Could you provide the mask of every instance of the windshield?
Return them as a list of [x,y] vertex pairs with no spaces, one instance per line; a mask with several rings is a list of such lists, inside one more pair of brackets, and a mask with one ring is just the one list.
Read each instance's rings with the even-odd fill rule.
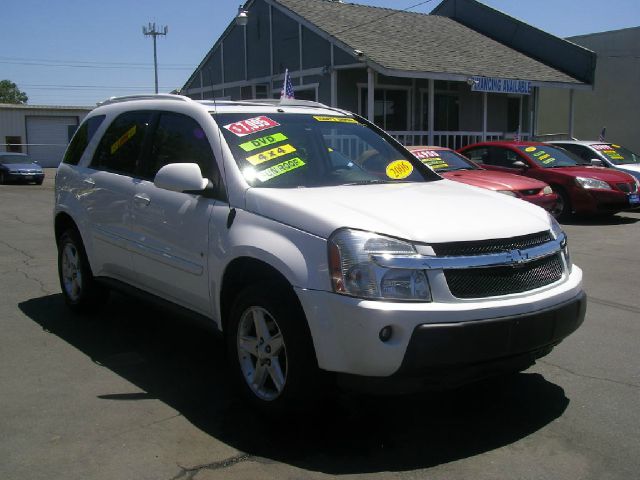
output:
[[640,163],[640,155],[637,154],[625,148],[615,144],[592,144],[591,148],[598,150],[600,154],[604,155],[610,162],[616,165],[620,165]]
[[470,161],[455,152],[451,150],[434,149],[415,147],[409,147],[410,151],[421,161],[435,171],[440,173],[459,170],[480,170],[480,168]]
[[248,183],[256,187],[282,188],[330,186],[350,184],[413,182],[424,182],[440,178],[413,157],[404,153],[373,130],[350,117],[301,114],[272,114],[259,116],[243,113],[239,114],[211,114],[219,125],[239,167]]
[[23,164],[32,163],[32,161],[27,154],[22,155],[0,155],[0,164]]
[[541,145],[537,146],[520,146],[517,148],[536,164],[544,168],[569,167],[579,165],[586,164],[582,159],[568,151],[561,148],[548,145]]

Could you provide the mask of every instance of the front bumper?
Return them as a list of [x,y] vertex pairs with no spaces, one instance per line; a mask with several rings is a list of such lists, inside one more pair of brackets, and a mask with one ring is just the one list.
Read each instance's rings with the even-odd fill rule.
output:
[[8,172],[4,174],[5,181],[12,182],[18,182],[22,183],[35,182],[37,183],[42,181],[45,175],[44,172],[40,173],[24,173]]
[[558,201],[558,195],[555,193],[545,195],[537,195],[525,196],[521,197],[521,199],[541,207],[550,212],[554,209]]
[[573,198],[571,199],[573,210],[578,214],[609,214],[627,210],[637,209],[639,205],[630,203],[630,193],[621,192],[614,190],[600,190],[594,189],[590,190],[584,189],[576,189]]
[[[411,303],[368,301],[327,292],[296,289],[306,315],[313,340],[319,367],[328,371],[371,377],[418,374],[431,368],[477,364],[553,345],[577,328],[584,317],[584,295],[582,289],[582,271],[574,265],[571,275],[555,285],[519,294],[483,299],[456,300],[451,302]],[[391,326],[393,333],[387,342],[380,341],[379,332],[384,326]],[[573,310],[566,305],[573,302],[581,305]]]

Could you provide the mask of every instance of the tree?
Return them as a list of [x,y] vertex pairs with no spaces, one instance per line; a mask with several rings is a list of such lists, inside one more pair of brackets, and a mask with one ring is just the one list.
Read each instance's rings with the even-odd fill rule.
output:
[[2,80],[0,83],[0,103],[23,104],[28,101],[28,96],[18,88],[16,84],[8,80]]

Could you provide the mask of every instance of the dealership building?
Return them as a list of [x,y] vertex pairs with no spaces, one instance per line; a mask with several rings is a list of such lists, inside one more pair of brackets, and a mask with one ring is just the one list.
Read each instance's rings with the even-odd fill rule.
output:
[[574,92],[593,90],[596,55],[588,49],[554,36],[473,0],[444,0],[429,14],[425,14],[359,5],[332,0],[248,0],[186,82],[180,93],[195,99],[222,99],[279,98],[286,69],[292,79],[296,98],[315,101],[356,112],[368,118],[406,144],[432,144],[456,147],[486,139],[531,138],[538,129],[540,93],[549,90],[567,91],[567,110],[563,121],[568,135],[574,131]]

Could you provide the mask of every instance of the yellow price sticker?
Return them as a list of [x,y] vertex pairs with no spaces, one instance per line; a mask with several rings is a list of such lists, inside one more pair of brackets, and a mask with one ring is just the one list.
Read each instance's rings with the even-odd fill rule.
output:
[[279,176],[286,173],[301,167],[305,165],[304,161],[298,157],[293,158],[285,161],[261,171],[256,174],[256,178],[263,182]]
[[110,151],[111,155],[112,155],[129,140],[135,135],[137,130],[137,126],[135,125],[126,132],[115,142],[111,146]]
[[409,176],[413,171],[413,165],[409,161],[405,160],[397,160],[390,163],[386,168],[386,175],[390,178],[398,180],[403,179]]
[[320,122],[328,122],[349,123],[359,123],[354,118],[348,117],[344,117],[324,116],[314,116],[314,120],[315,119]]
[[291,144],[286,144],[248,157],[245,159],[254,166],[280,157],[294,152],[297,150]]
[[612,147],[618,149],[616,148],[621,148],[620,145],[612,144],[611,145]]
[[288,139],[284,134],[280,133],[274,133],[276,134],[269,135],[246,142],[239,145],[240,148],[247,152],[250,152],[259,148],[264,147],[270,146],[270,145],[284,141]]
[[531,147],[533,146],[525,148],[525,151],[528,152],[532,152],[536,151],[536,147]]

